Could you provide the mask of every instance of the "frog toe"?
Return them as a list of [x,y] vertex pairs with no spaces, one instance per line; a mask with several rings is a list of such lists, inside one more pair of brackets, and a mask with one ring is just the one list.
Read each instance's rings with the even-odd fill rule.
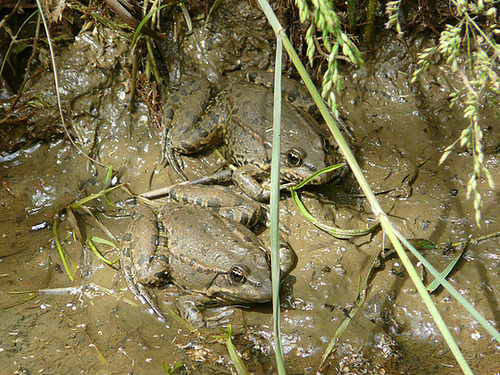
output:
[[231,323],[233,319],[227,318],[234,313],[234,309],[230,308],[232,309],[227,309],[223,311],[215,316],[207,318],[205,318],[207,328],[212,328],[222,324],[227,324]]
[[184,165],[180,155],[177,151],[170,147],[167,147],[165,158],[167,161],[173,168],[184,180],[188,180],[186,176],[183,171]]
[[298,259],[296,254],[292,247],[287,242],[280,238],[279,250],[280,260],[280,270],[282,279],[288,275],[288,274],[294,270],[297,264]]
[[160,311],[158,304],[155,297],[144,285],[140,284],[136,284],[136,288],[137,288],[140,294],[138,298],[142,303],[148,305],[153,312],[155,314],[159,317],[161,321],[166,321],[164,314]]

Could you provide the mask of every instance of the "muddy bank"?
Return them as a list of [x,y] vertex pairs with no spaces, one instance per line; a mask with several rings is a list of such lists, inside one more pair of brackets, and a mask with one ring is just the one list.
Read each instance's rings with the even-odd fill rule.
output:
[[[1,308],[0,348],[6,373],[62,373],[78,371],[97,374],[162,373],[162,362],[169,366],[180,360],[191,374],[232,373],[232,367],[226,347],[215,339],[221,328],[192,332],[172,317],[162,324],[132,297],[121,272],[102,263],[89,249],[81,247],[63,209],[69,204],[102,189],[105,170],[92,165],[64,138],[55,138],[1,156],[0,276]],[[464,149],[457,148],[442,166],[437,166],[443,149],[458,137],[467,123],[460,108],[449,109],[449,94],[456,83],[435,67],[415,85],[409,84],[416,51],[433,39],[423,34],[404,45],[389,32],[378,35],[379,50],[367,56],[365,70],[345,69],[339,109],[355,140],[356,159],[397,229],[410,238],[427,238],[440,245],[498,232],[498,191],[491,191],[484,180],[480,185],[483,198],[481,229],[475,223],[472,202],[465,200],[466,185],[472,171],[472,156]],[[58,60],[70,128],[84,152],[118,171],[119,180],[139,193],[181,181],[170,166],[164,167],[161,154],[163,143],[156,106],[143,95],[130,106],[131,62],[128,41],[116,33],[100,26],[95,33],[82,33]],[[288,197],[280,203],[282,221],[291,232],[287,239],[296,251],[300,261],[285,285],[282,301],[285,359],[289,374],[314,374],[336,329],[354,299],[359,277],[365,278],[386,240],[382,233],[350,241],[334,239],[305,220]],[[360,373],[457,374],[460,370],[398,259],[391,255],[376,270],[363,308],[344,333],[325,373]],[[260,12],[241,2],[236,7],[222,6],[204,30],[198,22],[192,34],[184,39],[178,60],[165,54],[165,77],[172,86],[194,74],[212,81],[215,92],[224,86],[223,71],[271,67],[273,38]],[[499,239],[492,239],[468,247],[449,280],[492,324],[499,327]],[[230,309],[236,346],[253,373],[273,373],[272,327],[270,306],[249,308],[222,308],[209,311],[209,315]],[[499,347],[444,290],[440,290],[432,296],[476,375],[498,372]],[[314,216],[343,228],[364,228],[374,219],[352,176],[342,184],[318,188],[301,198]],[[117,208],[100,198],[89,205],[94,215],[120,240],[128,218],[127,194],[121,189],[107,195]],[[480,121],[485,124],[486,164],[500,186],[497,119],[485,108]],[[185,158],[190,178],[215,171],[226,163],[215,151]],[[52,225],[58,213],[58,234],[77,280],[69,282],[54,245]],[[95,221],[81,209],[75,214],[84,238],[107,236]],[[53,103],[52,74],[46,73],[29,91]],[[457,254],[440,250],[425,250],[425,257],[441,271]],[[176,288],[166,287],[156,292],[161,302],[173,308]],[[117,250],[101,247],[111,261],[120,256]],[[160,100],[167,101],[170,91],[166,90]]]

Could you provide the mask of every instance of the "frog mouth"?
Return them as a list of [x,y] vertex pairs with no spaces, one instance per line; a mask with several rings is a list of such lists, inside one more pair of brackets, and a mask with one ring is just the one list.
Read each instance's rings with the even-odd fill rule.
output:
[[240,304],[244,305],[253,304],[257,304],[269,302],[271,299],[271,294],[269,291],[269,298],[264,298],[260,295],[253,297],[249,296],[241,297],[235,294],[228,292],[221,292],[216,295],[212,296],[222,303]]
[[243,304],[264,303],[270,301],[272,298],[271,289],[266,287],[262,285],[259,281],[258,283],[252,283],[250,288],[237,288],[233,291],[228,290],[215,292],[211,297],[216,299],[224,303],[238,304],[239,303]]
[[[288,182],[292,186],[297,185],[307,178],[308,178],[312,175],[318,171],[316,167],[307,164],[303,164],[300,168],[282,168],[280,172],[282,177],[282,182]],[[309,183],[315,185],[320,185],[327,182],[331,180],[333,176],[333,172],[327,172],[319,175],[312,179]]]

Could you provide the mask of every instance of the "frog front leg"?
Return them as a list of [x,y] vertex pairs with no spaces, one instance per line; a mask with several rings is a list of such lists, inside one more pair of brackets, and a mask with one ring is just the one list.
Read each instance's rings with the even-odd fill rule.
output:
[[219,324],[224,324],[230,320],[226,320],[228,315],[232,314],[232,311],[224,311],[214,317],[206,318],[202,312],[207,306],[214,304],[214,299],[200,293],[193,293],[184,295],[177,298],[176,305],[180,316],[195,328],[201,328],[206,326],[210,327]]
[[149,305],[160,318],[165,319],[159,308],[154,295],[148,290],[146,286],[155,285],[160,285],[168,281],[168,260],[163,256],[156,255],[159,239],[158,225],[155,213],[150,208],[143,206],[138,206],[132,215],[129,226],[122,239],[122,256],[121,261],[127,284],[130,291],[142,302]]
[[223,138],[223,127],[227,118],[225,107],[222,103],[207,107],[207,104],[210,97],[210,86],[205,82],[204,84],[197,82],[197,90],[194,90],[191,95],[187,97],[176,112],[172,115],[172,120],[171,125],[166,134],[165,149],[165,157],[177,173],[187,180],[183,170],[183,165],[180,155],[191,154],[201,152],[209,149],[221,143]]
[[248,196],[256,201],[263,202],[269,201],[270,195],[270,190],[266,188],[263,188],[262,184],[259,182],[269,177],[269,172],[251,164],[247,164],[236,169],[233,173],[233,182]]
[[209,301],[208,297],[204,295],[196,293],[191,294],[178,297],[176,303],[177,308],[181,317],[195,328],[200,328],[206,326],[206,321],[200,309],[205,303]]

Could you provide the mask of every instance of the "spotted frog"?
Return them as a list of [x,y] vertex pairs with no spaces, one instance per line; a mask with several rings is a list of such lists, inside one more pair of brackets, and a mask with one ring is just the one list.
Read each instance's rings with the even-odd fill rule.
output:
[[[156,211],[148,207],[139,205],[133,214],[128,228],[122,239],[122,262],[126,280],[130,289],[142,302],[150,305],[157,315],[164,317],[148,287],[160,286],[167,283],[174,283],[187,293],[177,298],[177,307],[181,316],[195,327],[202,327],[207,323],[200,310],[209,305],[263,303],[271,300],[271,281],[269,257],[261,241],[244,223],[250,226],[256,224],[261,218],[261,209],[258,203],[221,187],[193,186],[184,186],[170,192],[171,202],[165,204]],[[288,244],[283,241],[280,245],[281,271],[283,277],[292,271],[296,263],[296,255]]]
[[[269,191],[258,182],[269,178],[272,142],[273,91],[267,87],[257,84],[257,81],[272,82],[273,73],[259,71],[246,74],[248,81],[236,80],[229,85],[228,89],[217,95],[210,105],[210,87],[207,81],[197,80],[183,86],[170,102],[165,113],[165,123],[170,123],[166,138],[165,156],[176,171],[184,177],[180,155],[196,153],[208,149],[225,142],[231,162],[239,166],[233,174],[233,181],[251,198],[262,202],[269,198]],[[280,177],[283,182],[298,183],[323,168],[341,161],[336,148],[330,145],[317,122],[310,114],[313,108],[303,87],[293,80],[283,77],[283,91],[286,95],[282,103],[282,108]],[[335,176],[331,173],[318,175],[311,183],[321,184],[329,181]],[[174,111],[175,107],[174,103],[178,103],[178,110]],[[338,170],[337,174],[345,172]]]

